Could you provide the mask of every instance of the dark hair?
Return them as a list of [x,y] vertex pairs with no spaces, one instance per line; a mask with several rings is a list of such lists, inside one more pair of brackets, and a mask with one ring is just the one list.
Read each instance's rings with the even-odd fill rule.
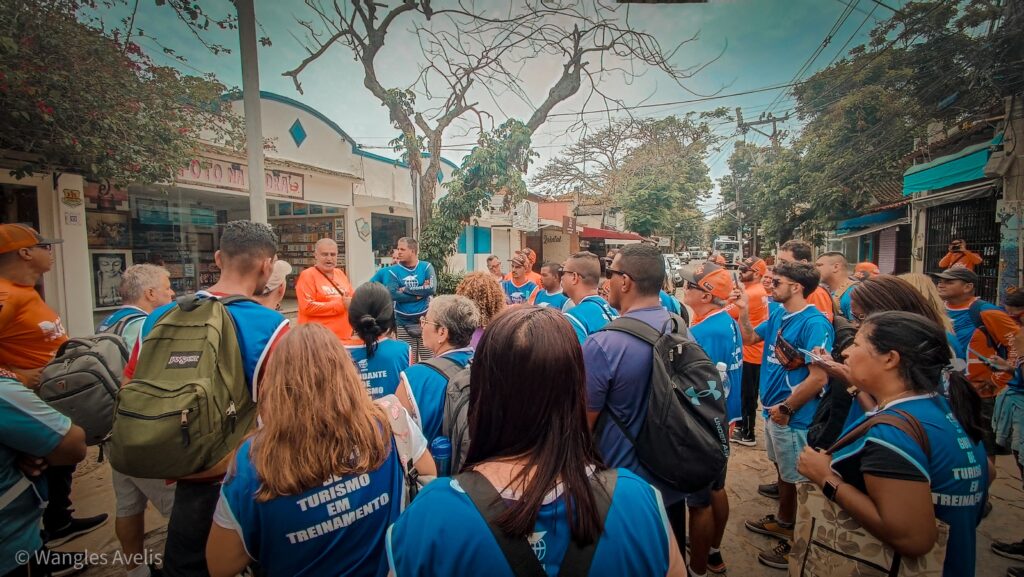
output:
[[820,255],[819,258],[826,257],[840,257],[845,264],[847,261],[845,254],[841,252],[837,251],[829,251]]
[[548,261],[542,265],[541,269],[547,268],[553,272],[557,272],[561,265],[559,263]]
[[259,264],[260,260],[272,257],[276,254],[279,240],[277,235],[268,224],[255,222],[248,220],[237,220],[229,222],[224,226],[220,239],[219,249],[225,261],[230,261],[230,266],[236,266],[241,270],[250,270]]
[[603,272],[602,264],[596,254],[586,251],[582,251],[571,254],[568,258],[576,263],[574,267],[585,285],[596,287]]
[[809,263],[799,262],[786,262],[776,266],[774,272],[775,277],[783,276],[801,285],[804,298],[808,297],[818,288],[820,280],[820,275],[814,266]]
[[497,523],[510,537],[525,537],[532,532],[546,494],[561,480],[573,540],[584,546],[595,541],[603,530],[587,474],[587,467],[603,468],[587,423],[585,374],[582,353],[570,324],[559,311],[535,306],[519,306],[507,310],[495,318],[484,333],[472,363],[469,408],[469,433],[472,440],[466,460],[466,468],[491,460],[526,455],[527,463],[512,484],[525,486],[521,499],[515,501],[497,518]]
[[418,241],[411,237],[402,237],[397,240],[398,243],[405,242],[407,245],[408,249],[415,253],[418,253]]
[[880,275],[860,282],[851,294],[851,301],[866,315],[888,311],[903,311],[920,315],[941,326],[944,320],[938,315],[940,314],[915,287],[905,280],[891,275]]
[[357,288],[353,296],[348,309],[348,318],[353,330],[366,346],[367,358],[372,358],[377,348],[377,340],[383,335],[395,331],[395,323],[394,304],[388,289],[381,284],[372,282],[364,284]]
[[927,393],[941,393],[943,374],[948,375],[949,387],[948,394],[953,413],[970,438],[976,443],[982,439],[984,429],[980,415],[981,401],[978,394],[962,372],[952,368],[952,355],[945,331],[940,324],[920,315],[902,311],[887,311],[874,314],[866,319],[861,329],[872,346],[883,354],[894,350],[900,354],[900,372],[913,391]]
[[643,296],[657,295],[661,291],[665,281],[666,274],[663,256],[655,246],[647,244],[632,244],[624,247],[618,254],[619,261],[621,270],[630,276],[637,287],[639,294]]
[[796,261],[810,261],[812,257],[812,252],[813,252],[811,244],[805,241],[795,239],[787,241],[780,246],[779,250],[791,252]]
[[1006,306],[1018,308],[1024,308],[1024,288],[1016,287],[1008,291],[1004,299],[1004,305]]

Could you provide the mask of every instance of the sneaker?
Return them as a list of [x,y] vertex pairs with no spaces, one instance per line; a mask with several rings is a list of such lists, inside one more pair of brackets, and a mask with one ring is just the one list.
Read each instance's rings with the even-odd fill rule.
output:
[[738,429],[733,434],[731,438],[732,442],[743,446],[752,447],[756,446],[756,443],[754,435]]
[[758,555],[759,562],[770,567],[784,570],[788,569],[788,557],[791,548],[788,541],[780,541],[772,550],[760,552]]
[[758,494],[769,498],[779,500],[779,490],[778,483],[769,483],[767,484],[762,484],[758,485]]
[[99,528],[108,519],[108,514],[104,513],[96,516],[85,518],[72,518],[68,525],[49,534],[49,538],[45,545],[49,548],[56,548],[76,538],[91,532]]
[[720,551],[719,552],[709,553],[707,564],[707,569],[711,572],[717,574],[722,574],[726,572],[727,568]]
[[776,537],[784,540],[793,538],[793,527],[786,528],[781,526],[773,514],[769,514],[764,517],[755,521],[745,521],[745,525],[747,529],[760,534]]
[[996,541],[991,544],[991,550],[997,555],[1011,559],[1024,561],[1024,541],[1020,541],[1012,543]]
[[86,560],[87,553],[83,552],[60,552],[59,556],[52,557],[45,567],[51,577],[68,577],[80,574],[90,567]]

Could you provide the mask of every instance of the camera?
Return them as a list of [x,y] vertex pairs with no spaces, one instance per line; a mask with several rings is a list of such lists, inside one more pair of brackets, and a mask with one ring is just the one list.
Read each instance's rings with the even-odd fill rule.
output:
[[957,241],[959,242],[954,242],[950,244],[950,250],[954,252],[958,252],[963,250],[963,246],[961,242]]

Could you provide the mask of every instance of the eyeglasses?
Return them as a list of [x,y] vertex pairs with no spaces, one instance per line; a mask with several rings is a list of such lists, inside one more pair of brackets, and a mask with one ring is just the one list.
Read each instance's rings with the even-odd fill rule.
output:
[[49,244],[38,244],[33,247],[34,248],[41,248],[47,250],[48,252],[52,252],[53,248],[53,246]]
[[684,290],[699,290],[703,292],[705,292],[703,288],[696,284],[688,281],[684,281]]
[[782,284],[792,284],[790,283],[782,280],[778,278],[771,279],[771,283],[773,287],[777,288]]
[[605,278],[611,280],[615,274],[620,275],[626,277],[630,277],[629,273],[611,268],[610,266],[605,269]]
[[557,272],[558,276],[561,277],[566,274],[572,274],[579,275],[579,273],[575,271],[569,270],[567,270],[563,268],[559,268],[556,272]]
[[420,325],[431,324],[438,327],[442,327],[441,326],[438,322],[428,320],[425,315],[419,318],[419,323]]

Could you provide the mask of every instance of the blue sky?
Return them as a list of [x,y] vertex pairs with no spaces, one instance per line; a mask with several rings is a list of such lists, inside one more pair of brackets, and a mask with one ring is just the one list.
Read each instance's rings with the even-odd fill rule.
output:
[[[871,0],[710,0],[708,4],[657,5],[632,5],[628,15],[632,27],[652,33],[666,47],[697,34],[698,38],[680,49],[673,62],[680,66],[695,66],[719,58],[683,84],[698,95],[730,94],[789,82],[841,17],[848,2],[856,2],[855,8],[801,79],[840,56],[839,49],[851,39],[846,51],[864,41],[876,20],[888,18],[892,13]],[[361,144],[380,154],[392,154],[384,148],[398,132],[388,124],[386,111],[362,85],[362,70],[343,47],[332,48],[321,60],[311,65],[301,78],[305,94],[299,94],[290,79],[280,74],[298,65],[305,53],[293,35],[301,36],[303,29],[296,21],[312,15],[301,0],[256,0],[256,13],[264,34],[271,37],[274,45],[259,49],[261,88],[303,101],[335,121]],[[139,43],[158,63],[175,64],[185,73],[213,72],[228,86],[241,86],[237,32],[210,32],[209,39],[233,49],[231,54],[212,55],[165,9],[143,1],[135,25],[189,59],[183,65],[162,54],[152,39],[143,37]],[[647,108],[633,112],[640,116],[655,117],[712,109],[718,106],[742,107],[747,120],[769,110],[779,117],[792,108],[793,98],[784,89],[683,105]],[[422,56],[414,35],[403,25],[396,27],[381,56],[380,76],[385,85],[404,87],[416,72]],[[664,75],[652,70],[631,85],[610,77],[601,87],[630,104],[671,102],[696,98]],[[542,127],[533,139],[540,156],[537,167],[556,155],[561,147],[580,137],[580,133],[566,133],[571,118],[558,117]],[[561,67],[556,60],[537,59],[521,70],[522,86],[533,102],[541,101]],[[507,116],[527,117],[532,107],[512,95],[503,95],[495,101],[479,98],[499,123]],[[474,140],[469,121],[446,132],[446,157],[458,163],[466,153],[464,143]],[[715,132],[730,139],[723,153],[710,156],[712,176],[716,179],[727,172],[725,160],[737,136],[735,124],[718,123]],[[205,0],[202,5],[211,14],[227,14],[233,7],[227,0]],[[581,96],[557,106],[555,113],[578,112],[583,105]],[[589,130],[608,124],[609,114],[586,115]],[[477,0],[476,5],[490,9],[508,5],[507,1]],[[766,138],[749,132],[745,139],[764,144]],[[606,108],[602,100],[593,100],[587,109]],[[784,127],[793,132],[800,127],[793,121]],[[904,0],[890,0],[889,5],[901,6]],[[392,6],[399,0],[383,0]]]

